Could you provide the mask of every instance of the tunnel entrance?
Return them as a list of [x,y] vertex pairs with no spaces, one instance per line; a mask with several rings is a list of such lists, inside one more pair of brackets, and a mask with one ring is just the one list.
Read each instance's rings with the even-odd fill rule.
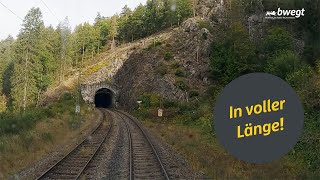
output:
[[114,95],[112,91],[106,88],[101,88],[103,89],[100,89],[96,92],[94,100],[95,106],[99,108],[112,108],[113,106],[113,101]]

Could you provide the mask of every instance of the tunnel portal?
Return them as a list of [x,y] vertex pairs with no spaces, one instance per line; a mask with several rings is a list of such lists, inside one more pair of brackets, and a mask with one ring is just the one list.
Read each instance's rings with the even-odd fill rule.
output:
[[111,90],[106,88],[101,88],[103,89],[99,89],[95,94],[94,101],[96,107],[99,108],[112,108],[114,103],[114,94]]

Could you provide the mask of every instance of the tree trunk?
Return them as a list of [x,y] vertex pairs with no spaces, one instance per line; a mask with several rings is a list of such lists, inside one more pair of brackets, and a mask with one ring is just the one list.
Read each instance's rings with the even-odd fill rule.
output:
[[62,83],[64,80],[65,73],[66,67],[65,69],[66,65],[66,58],[65,54],[63,60],[62,73],[61,72],[62,79]]
[[84,58],[85,51],[84,50],[84,43],[83,41],[82,50],[82,57],[81,68],[83,66]]
[[29,49],[27,49],[27,53],[25,61],[25,75],[24,80],[25,80],[24,84],[24,88],[23,103],[23,111],[27,110],[26,109],[27,101],[27,94],[28,78],[28,61]]

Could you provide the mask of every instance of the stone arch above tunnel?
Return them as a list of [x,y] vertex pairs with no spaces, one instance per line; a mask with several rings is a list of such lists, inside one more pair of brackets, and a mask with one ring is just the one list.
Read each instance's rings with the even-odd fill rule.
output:
[[98,97],[108,96],[108,92],[109,93],[111,97],[106,97],[104,98],[111,99],[112,99],[112,106],[110,107],[115,107],[116,105],[117,100],[118,96],[118,92],[115,87],[111,83],[107,82],[99,82],[101,83],[89,84],[82,84],[81,87],[81,94],[84,101],[89,104],[94,105],[96,106],[95,101],[96,103],[96,96],[98,92]]

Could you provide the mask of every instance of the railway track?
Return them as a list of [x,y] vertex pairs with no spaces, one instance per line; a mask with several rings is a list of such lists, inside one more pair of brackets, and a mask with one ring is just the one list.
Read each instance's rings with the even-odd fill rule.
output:
[[138,124],[134,118],[127,114],[121,111],[115,110],[111,111],[115,113],[124,121],[128,133],[129,141],[129,180],[138,179],[165,179],[169,180],[169,177],[161,159],[157,151],[153,145],[148,135],[142,127]]
[[91,135],[84,140],[71,151],[61,159],[54,164],[46,171],[37,178],[38,180],[47,179],[78,179],[87,167],[92,160],[94,158],[109,134],[113,126],[113,122],[111,122],[109,126],[105,124],[105,111],[100,110],[103,114],[103,119],[96,128],[92,131]]

